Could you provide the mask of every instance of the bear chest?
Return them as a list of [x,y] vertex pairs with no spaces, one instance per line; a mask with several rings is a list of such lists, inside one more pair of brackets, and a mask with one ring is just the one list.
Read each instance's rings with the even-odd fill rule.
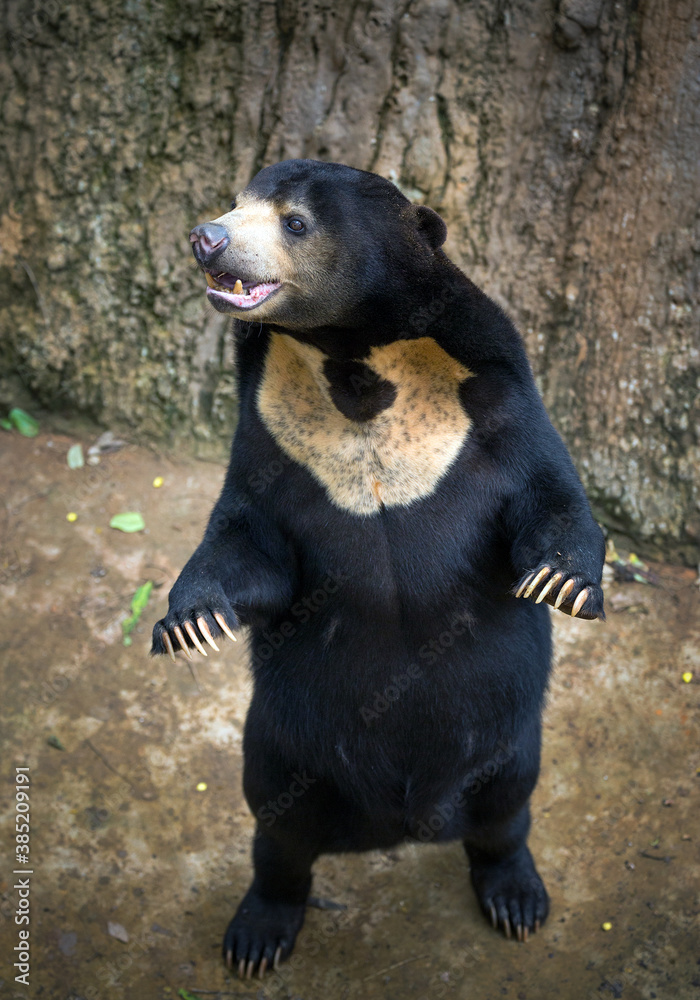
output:
[[286,454],[309,471],[324,486],[331,501],[344,510],[360,515],[373,514],[383,506],[407,505],[432,493],[457,456],[469,432],[470,421],[459,399],[459,386],[471,373],[430,338],[398,341],[373,349],[364,361],[333,362],[315,347],[298,342],[286,334],[272,333],[257,397],[257,409],[270,434]]

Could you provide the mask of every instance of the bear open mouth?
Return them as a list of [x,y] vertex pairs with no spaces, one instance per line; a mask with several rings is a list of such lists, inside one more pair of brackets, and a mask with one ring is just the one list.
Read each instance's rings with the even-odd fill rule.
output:
[[205,275],[208,285],[207,296],[228,302],[240,309],[250,309],[261,303],[280,287],[281,283],[277,282],[264,282],[244,281],[240,278],[226,272],[215,274],[205,270]]

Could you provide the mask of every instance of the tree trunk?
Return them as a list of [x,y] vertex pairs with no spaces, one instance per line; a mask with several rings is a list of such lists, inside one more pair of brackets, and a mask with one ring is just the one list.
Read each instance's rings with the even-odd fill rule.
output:
[[[284,0],[242,3],[88,0],[82,4],[11,0],[5,12],[9,54],[2,64],[2,117],[6,135],[0,228],[0,295],[4,332],[0,361],[47,407],[85,411],[103,423],[177,441],[194,436],[202,450],[213,451],[232,433],[235,405],[227,322],[206,307],[201,278],[192,266],[187,234],[194,223],[217,216],[260,167],[284,158],[301,156],[336,160],[388,175],[412,198],[438,209],[449,225],[448,253],[509,311],[525,336],[544,400],[571,449],[600,519],[672,556],[696,559],[700,537],[700,349],[698,296],[700,251],[700,6],[696,0],[558,0],[386,0],[339,3]],[[18,383],[8,376],[0,383],[0,402],[9,403]]]

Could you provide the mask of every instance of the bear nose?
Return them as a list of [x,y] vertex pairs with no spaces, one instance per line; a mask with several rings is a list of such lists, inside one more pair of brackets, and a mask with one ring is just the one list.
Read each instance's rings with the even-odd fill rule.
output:
[[222,226],[214,223],[205,223],[194,228],[191,232],[189,238],[192,244],[195,257],[200,264],[209,265],[223,252],[230,242],[226,229]]

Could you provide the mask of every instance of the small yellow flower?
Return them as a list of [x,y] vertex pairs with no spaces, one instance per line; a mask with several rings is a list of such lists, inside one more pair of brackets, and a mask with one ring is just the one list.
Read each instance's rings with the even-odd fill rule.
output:
[[612,923],[608,921],[602,923],[602,929],[607,932],[611,930],[612,928]]
[[154,488],[159,488],[164,484],[164,480],[162,476],[158,476],[154,479],[152,484]]
[[691,671],[687,671],[682,674],[682,680],[686,683],[690,683],[693,679],[693,674]]
[[76,521],[78,517],[77,513],[73,512],[69,512],[66,516],[66,519],[71,523]]
[[206,791],[208,786],[205,782],[199,782],[196,786],[196,790],[201,792]]

